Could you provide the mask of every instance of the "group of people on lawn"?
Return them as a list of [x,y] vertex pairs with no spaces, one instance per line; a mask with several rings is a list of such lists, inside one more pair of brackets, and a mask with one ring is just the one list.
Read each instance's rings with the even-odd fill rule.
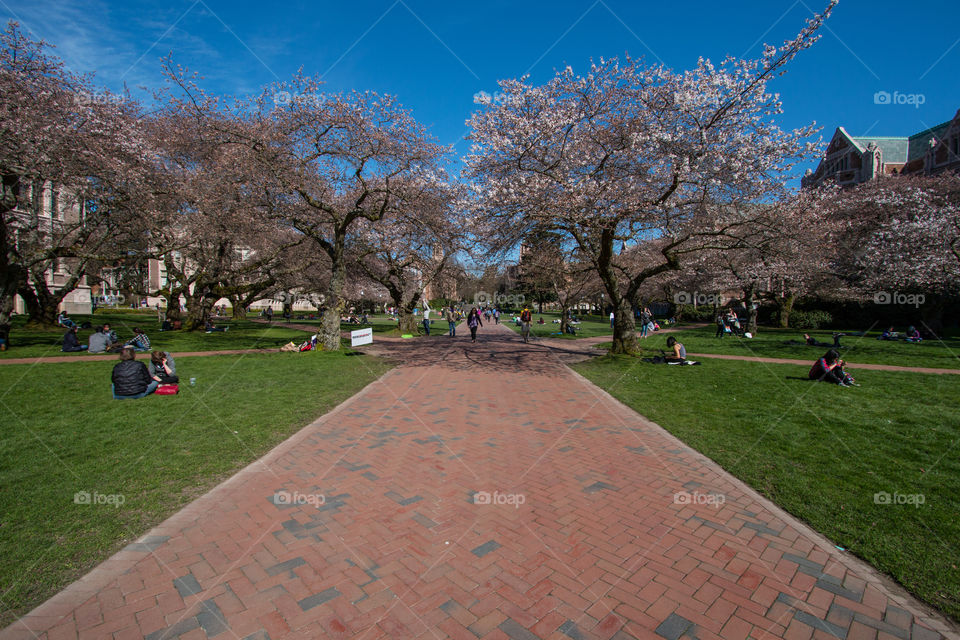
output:
[[153,351],[147,364],[136,360],[136,352],[131,346],[124,346],[120,353],[120,362],[114,366],[111,377],[113,395],[114,399],[139,399],[156,392],[161,385],[175,385],[179,382],[173,357],[169,352]]
[[95,327],[93,332],[89,337],[87,345],[80,344],[78,333],[79,327],[75,325],[69,329],[63,337],[62,352],[78,352],[83,351],[93,354],[118,352],[128,346],[136,351],[143,352],[149,351],[151,346],[150,339],[140,327],[133,327],[133,337],[121,344],[116,333],[112,330],[109,324],[105,323],[104,325]]

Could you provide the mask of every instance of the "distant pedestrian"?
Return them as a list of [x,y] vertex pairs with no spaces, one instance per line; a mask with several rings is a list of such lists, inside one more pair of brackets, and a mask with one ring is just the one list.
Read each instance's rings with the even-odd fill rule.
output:
[[495,324],[499,325],[500,316],[500,312],[498,308],[496,308],[493,313],[494,317]]
[[430,336],[430,315],[431,311],[428,306],[425,305],[423,313],[423,324],[426,336]]
[[467,324],[471,334],[471,342],[476,343],[477,328],[483,325],[482,323],[479,311],[475,307],[468,313]]
[[612,310],[609,316],[611,330],[612,329],[614,328],[615,314]]
[[265,312],[268,322],[272,322],[273,312],[272,306],[268,306]]
[[529,308],[525,307],[521,312],[519,319],[521,327],[521,333],[524,341],[526,344],[529,340],[532,318],[532,312]]
[[452,303],[445,312],[445,318],[448,323],[448,335],[451,337],[455,337],[456,333],[456,326],[457,320],[455,311]]

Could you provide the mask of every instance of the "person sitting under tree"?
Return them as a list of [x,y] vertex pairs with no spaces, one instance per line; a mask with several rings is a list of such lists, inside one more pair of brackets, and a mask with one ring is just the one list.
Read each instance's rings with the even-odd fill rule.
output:
[[75,324],[67,330],[63,338],[62,352],[76,352],[85,351],[88,349],[88,345],[81,345],[78,338],[78,328]]

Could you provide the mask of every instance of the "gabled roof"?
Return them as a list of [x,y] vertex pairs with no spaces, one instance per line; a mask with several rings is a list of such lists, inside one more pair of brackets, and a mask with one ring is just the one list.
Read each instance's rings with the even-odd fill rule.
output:
[[870,144],[875,144],[881,150],[884,163],[905,163],[908,158],[909,138],[905,137],[895,137],[874,136],[870,137],[850,137],[855,142],[862,152],[865,152]]

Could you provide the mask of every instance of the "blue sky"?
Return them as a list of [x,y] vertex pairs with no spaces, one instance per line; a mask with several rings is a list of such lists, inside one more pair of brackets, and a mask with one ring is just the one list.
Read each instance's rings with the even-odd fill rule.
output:
[[[544,81],[567,64],[582,72],[591,58],[631,55],[679,69],[690,68],[700,55],[718,61],[726,55],[758,56],[764,42],[779,44],[796,33],[811,13],[823,9],[827,0],[742,0],[735,2],[651,2],[632,0],[437,2],[430,0],[359,0],[355,2],[286,2],[274,6],[264,2],[208,0],[171,0],[164,2],[85,0],[0,0],[0,17],[18,20],[31,36],[49,41],[74,72],[96,71],[97,83],[112,88],[160,85],[159,58],[172,52],[176,62],[202,74],[208,90],[226,94],[245,94],[304,69],[307,74],[322,74],[330,91],[371,89],[396,95],[444,144],[455,144],[459,154],[468,151],[464,121],[475,108],[472,97],[479,91],[496,92],[498,80],[530,73],[533,81]],[[787,74],[770,85],[784,100],[783,128],[818,122],[825,140],[841,125],[854,135],[907,135],[950,119],[960,106],[957,77],[960,70],[960,3],[948,0],[911,3],[883,0],[842,0],[815,47],[801,54]],[[922,104],[875,104],[874,95],[881,91],[904,96],[921,95]]]

